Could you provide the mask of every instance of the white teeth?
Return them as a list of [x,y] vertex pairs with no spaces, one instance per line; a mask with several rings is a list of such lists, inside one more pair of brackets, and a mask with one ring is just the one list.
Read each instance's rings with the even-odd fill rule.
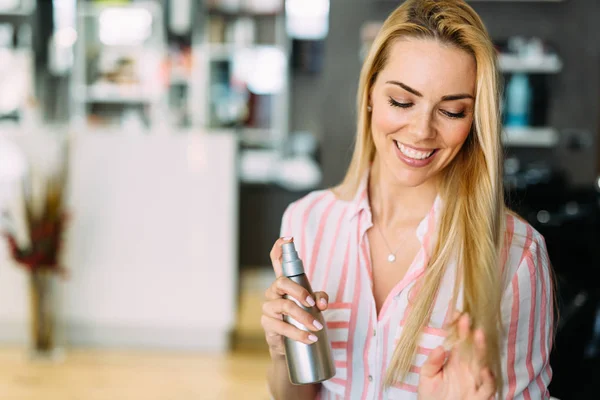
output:
[[418,151],[411,148],[407,147],[402,144],[398,142],[396,142],[397,147],[398,147],[403,154],[408,157],[413,159],[420,160],[425,159],[429,157],[433,154],[434,150],[427,152]]

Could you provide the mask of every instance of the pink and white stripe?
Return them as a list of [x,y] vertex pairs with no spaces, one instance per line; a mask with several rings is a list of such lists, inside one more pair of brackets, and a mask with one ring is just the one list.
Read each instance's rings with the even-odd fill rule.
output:
[[[322,384],[318,398],[323,400],[416,399],[420,369],[431,350],[443,343],[446,336],[445,323],[454,310],[449,309],[454,285],[456,265],[449,266],[435,303],[431,319],[423,332],[416,357],[407,378],[387,389],[383,389],[383,380],[402,330],[404,319],[410,318],[409,295],[425,269],[436,237],[437,222],[443,209],[442,200],[438,198],[429,214],[418,227],[417,234],[422,247],[403,279],[394,287],[377,316],[372,289],[372,275],[369,244],[365,233],[372,226],[371,213],[367,191],[365,178],[353,201],[341,201],[330,191],[313,192],[289,206],[283,217],[281,236],[293,236],[300,256],[304,261],[314,290],[327,292],[330,299],[329,309],[324,312],[338,374]],[[504,288],[502,308],[505,331],[502,362],[504,382],[503,397],[507,399],[550,399],[547,389],[552,374],[549,362],[553,331],[552,282],[549,262],[543,237],[528,224],[512,214],[507,214],[506,222],[505,246],[501,254],[502,268],[507,278],[505,283],[499,282]],[[460,298],[456,308],[461,307]]]

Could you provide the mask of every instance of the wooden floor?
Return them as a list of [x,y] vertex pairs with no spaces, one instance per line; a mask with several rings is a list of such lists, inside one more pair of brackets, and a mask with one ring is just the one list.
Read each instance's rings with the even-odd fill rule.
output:
[[226,356],[124,352],[112,351],[70,350],[62,363],[30,362],[24,349],[14,348],[0,348],[0,399],[5,400],[195,400],[259,400],[268,399],[265,377],[268,359],[255,354],[237,354]]
[[231,354],[222,356],[201,354],[104,350],[87,350],[67,349],[63,362],[54,363],[32,362],[23,348],[0,348],[0,400],[265,400],[269,399],[266,381],[266,372],[269,361],[263,332],[260,323],[261,307],[265,289],[273,281],[272,270],[259,269],[246,271],[242,274],[236,337],[232,346],[235,350]]

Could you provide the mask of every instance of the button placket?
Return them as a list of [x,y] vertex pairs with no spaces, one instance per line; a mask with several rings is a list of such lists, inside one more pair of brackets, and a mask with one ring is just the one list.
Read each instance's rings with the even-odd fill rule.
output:
[[[371,368],[371,374],[367,378],[369,383],[373,383],[374,375],[379,373],[379,367],[378,367],[383,360],[383,347],[386,343],[383,343],[383,336],[381,333],[383,328],[384,322],[380,320],[376,320],[374,323],[371,341],[375,342],[375,356],[374,354],[375,363],[374,368]],[[380,383],[375,384],[377,385],[372,385],[370,389],[372,391],[374,398],[379,398]]]

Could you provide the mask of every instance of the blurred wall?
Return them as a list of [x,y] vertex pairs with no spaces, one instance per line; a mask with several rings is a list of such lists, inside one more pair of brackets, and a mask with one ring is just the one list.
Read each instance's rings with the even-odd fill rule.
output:
[[[549,124],[560,130],[574,128],[590,134],[596,143],[589,148],[578,152],[561,147],[554,151],[538,151],[542,157],[553,157],[557,154],[559,165],[566,169],[572,182],[578,185],[591,183],[597,171],[596,166],[600,104],[600,24],[596,23],[600,12],[600,3],[596,0],[567,0],[559,3],[471,2],[486,24],[494,40],[502,40],[514,35],[538,36],[554,45],[564,64],[563,71],[551,80],[556,84],[551,89]],[[324,171],[324,185],[329,186],[338,183],[343,176],[350,159],[355,132],[355,98],[360,67],[359,52],[359,36],[361,24],[370,20],[383,20],[401,2],[395,1],[357,0],[335,0],[331,2],[330,31],[326,45],[323,76],[310,79],[302,77],[294,79],[293,124],[301,125],[308,115],[316,113],[322,122],[321,127],[322,163]]]

